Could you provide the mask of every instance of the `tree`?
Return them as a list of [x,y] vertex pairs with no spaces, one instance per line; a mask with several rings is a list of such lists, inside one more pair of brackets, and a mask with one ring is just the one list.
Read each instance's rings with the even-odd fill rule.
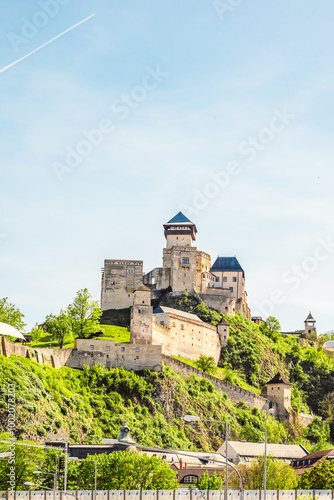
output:
[[59,341],[60,345],[60,349],[62,349],[64,342],[72,333],[72,322],[69,316],[66,311],[61,310],[58,316],[52,314],[48,315],[44,324],[45,329],[51,336],[53,340]]
[[213,373],[216,371],[216,367],[215,360],[212,356],[206,356],[202,354],[201,354],[199,358],[195,363],[196,367],[204,372],[209,373]]
[[[267,456],[267,489],[273,490],[280,489],[293,489],[297,487],[299,479],[292,467],[286,463],[275,459],[271,456]],[[253,461],[250,465],[244,465],[237,467],[242,478],[243,489],[262,489],[264,480],[264,455]],[[239,484],[239,480],[236,473],[234,473],[231,483],[231,487],[237,488]]]
[[[24,484],[25,481],[34,481],[36,478],[33,473],[34,470],[39,470],[46,454],[44,448],[37,448],[33,447],[16,445],[14,439],[11,445],[0,443],[0,452],[11,452],[12,456],[6,459],[0,459],[0,490],[26,490],[27,488]],[[12,440],[12,436],[7,433],[0,435],[0,440]],[[27,441],[22,441],[25,443],[30,443]]]
[[110,454],[102,454],[91,456],[86,460],[79,463],[75,462],[69,463],[68,472],[68,487],[73,490],[88,489],[94,489],[94,467],[91,461],[97,459],[97,489],[102,490],[115,490],[119,489],[130,490],[135,490],[144,489],[148,490],[161,489],[178,489],[177,472],[172,470],[168,463],[156,457],[150,457],[136,452],[126,451],[118,451]]
[[260,326],[261,331],[267,336],[274,340],[277,340],[279,333],[280,335],[281,327],[279,321],[274,317],[273,316],[269,316]]
[[201,477],[199,481],[195,481],[195,486],[200,490],[219,490],[221,487],[224,482],[225,484],[225,479],[222,475],[217,475],[216,470],[210,477],[207,470],[205,470]]
[[72,329],[77,338],[88,338],[91,334],[100,330],[100,324],[98,320],[102,314],[102,312],[98,304],[98,302],[94,301],[89,293],[87,287],[78,291],[73,303],[69,305],[67,310],[72,322]]
[[334,489],[334,462],[323,459],[321,459],[312,469],[303,473],[300,478],[299,489]]
[[36,323],[32,329],[30,333],[30,334],[35,342],[39,340],[43,337],[45,336],[45,332],[43,328],[38,325],[38,323]]
[[15,305],[8,302],[8,297],[0,299],[0,321],[8,324],[16,328],[20,331],[22,331],[26,325],[23,320],[24,316],[19,309],[15,307]]

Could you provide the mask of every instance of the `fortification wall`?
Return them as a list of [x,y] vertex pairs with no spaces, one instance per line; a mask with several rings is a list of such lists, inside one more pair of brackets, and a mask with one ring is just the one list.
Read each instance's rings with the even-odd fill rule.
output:
[[[177,356],[193,360],[197,360],[204,351],[209,356],[213,356],[217,363],[219,359],[221,346],[217,328],[202,322],[190,320],[174,314],[168,313],[169,319],[169,326],[163,326],[153,320],[152,343],[162,345],[162,353],[171,356]],[[159,317],[165,318],[165,314],[158,314],[155,319],[159,322]]]
[[[162,358],[164,363],[169,366],[174,370],[183,375],[191,375],[193,374],[210,381],[218,391],[225,393],[229,396],[229,398],[236,402],[240,402],[242,401],[246,403],[251,407],[256,407],[262,410],[269,411],[269,400],[262,397],[256,394],[233,385],[227,382],[212,376],[185,363],[165,355],[163,355]],[[277,409],[275,404],[272,406]]]
[[235,298],[231,296],[231,292],[224,290],[220,290],[216,288],[206,288],[205,293],[198,294],[200,297],[208,307],[222,312],[222,313],[234,316],[235,314],[236,303]]
[[131,260],[105,260],[101,283],[101,310],[116,309],[124,309],[132,306],[133,299],[132,292],[142,283],[143,271],[143,261]]
[[7,357],[13,354],[27,358],[31,358],[41,364],[46,364],[58,369],[64,366],[81,369],[86,365],[91,367],[98,364],[102,364],[108,368],[118,368],[123,367],[127,370],[132,371],[137,371],[145,369],[150,369],[156,371],[162,371],[162,350],[161,345],[138,345],[127,343],[117,343],[114,341],[78,339],[74,348],[58,349],[33,349],[20,344],[10,342],[3,336],[0,345],[0,353]]

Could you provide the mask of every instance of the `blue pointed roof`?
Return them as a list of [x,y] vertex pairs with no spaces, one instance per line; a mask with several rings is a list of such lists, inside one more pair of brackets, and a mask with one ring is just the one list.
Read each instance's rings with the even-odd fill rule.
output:
[[241,266],[236,257],[217,257],[217,258],[210,270],[211,272],[218,271],[229,271],[240,272],[244,272]]
[[168,224],[173,223],[188,223],[193,224],[181,211],[176,215],[172,218],[172,219],[168,221]]

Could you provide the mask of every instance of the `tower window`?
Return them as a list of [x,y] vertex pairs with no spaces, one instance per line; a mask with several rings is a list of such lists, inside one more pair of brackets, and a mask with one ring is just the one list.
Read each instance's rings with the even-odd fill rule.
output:
[[216,277],[215,281],[218,282],[219,282],[219,277]]
[[237,280],[237,278],[235,277],[233,277],[233,282],[236,282]]
[[186,273],[184,273],[184,277],[186,277]]
[[182,264],[189,264],[189,257],[182,257]]
[[232,293],[233,291],[233,287],[231,287],[229,288]]
[[227,277],[224,277],[223,280],[225,282],[227,282]]
[[90,350],[94,350],[94,345],[90,345]]

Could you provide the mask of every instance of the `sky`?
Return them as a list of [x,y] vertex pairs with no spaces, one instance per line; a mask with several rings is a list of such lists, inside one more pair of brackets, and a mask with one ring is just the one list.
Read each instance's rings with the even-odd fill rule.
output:
[[196,246],[213,257],[236,255],[245,272],[249,304],[253,315],[278,317],[284,332],[303,328],[306,316],[312,311],[319,334],[334,329],[333,307],[334,297],[333,163],[334,145],[333,1],[324,0],[319,4],[309,0],[194,0],[139,1],[13,0],[0,3],[0,112],[0,297],[6,297],[24,313],[28,328],[68,305],[79,289],[87,287],[96,300],[100,299],[101,270],[105,259],[143,259],[145,272],[162,265],[163,224],[181,210],[198,226]]

